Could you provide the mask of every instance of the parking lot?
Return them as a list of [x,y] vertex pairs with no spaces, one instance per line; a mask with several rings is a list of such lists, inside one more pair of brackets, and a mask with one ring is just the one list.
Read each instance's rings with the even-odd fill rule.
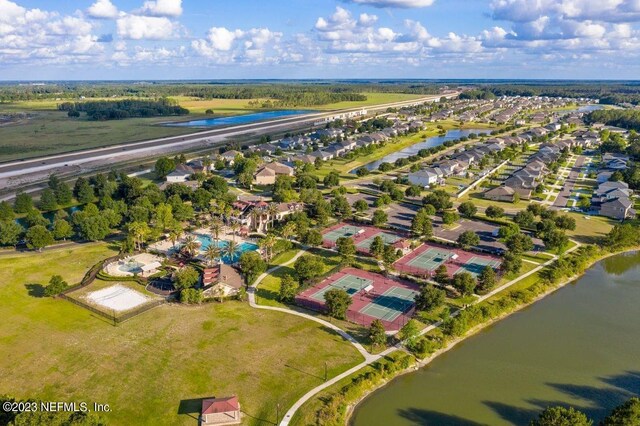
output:
[[390,227],[407,230],[411,230],[412,221],[416,213],[421,207],[416,205],[404,203],[392,203],[386,210],[389,219],[388,223]]

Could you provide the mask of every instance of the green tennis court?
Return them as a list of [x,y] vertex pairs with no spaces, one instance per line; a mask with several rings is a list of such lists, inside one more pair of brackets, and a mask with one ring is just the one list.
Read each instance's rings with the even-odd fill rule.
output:
[[409,266],[425,270],[433,271],[439,266],[443,264],[452,257],[455,256],[453,252],[443,249],[430,248],[411,259],[407,264]]
[[468,272],[474,276],[478,276],[483,270],[486,266],[490,266],[494,268],[499,267],[501,263],[497,260],[478,257],[475,256],[470,259],[455,272],[455,274],[464,272]]
[[353,296],[366,287],[373,284],[373,281],[368,279],[363,278],[352,275],[345,275],[336,281],[321,289],[312,295],[311,298],[324,303],[324,296],[326,292],[332,289],[341,289],[346,291],[351,296]]
[[323,239],[335,242],[342,237],[350,237],[359,234],[362,230],[362,228],[356,226],[348,225],[343,226],[343,227],[330,231],[323,235]]
[[400,287],[392,287],[383,294],[379,296],[359,311],[361,313],[376,318],[387,321],[392,321],[405,312],[414,304],[414,300],[417,293],[416,291]]
[[382,238],[385,245],[394,243],[402,239],[402,238],[396,235],[395,235],[382,232],[372,236],[357,244],[357,248],[369,249],[374,239],[379,236]]

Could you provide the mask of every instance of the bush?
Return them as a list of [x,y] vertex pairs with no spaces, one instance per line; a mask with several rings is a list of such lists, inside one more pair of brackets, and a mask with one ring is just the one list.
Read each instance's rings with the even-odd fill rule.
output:
[[53,275],[50,280],[48,285],[44,288],[44,295],[48,297],[54,296],[59,294],[68,288],[68,283],[62,279],[61,275]]

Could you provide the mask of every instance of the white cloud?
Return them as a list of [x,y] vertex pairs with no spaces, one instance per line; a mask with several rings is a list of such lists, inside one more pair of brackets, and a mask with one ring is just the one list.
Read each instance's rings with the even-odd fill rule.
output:
[[419,8],[431,6],[435,0],[343,0],[345,1],[354,3],[368,5],[381,8]]
[[208,32],[206,39],[197,39],[192,41],[191,46],[196,53],[212,62],[220,64],[231,63],[248,63],[279,62],[283,56],[296,60],[300,59],[300,53],[285,55],[285,51],[279,44],[283,35],[281,32],[274,32],[267,28],[252,28],[248,30],[235,29],[231,30],[224,27],[211,27]]
[[118,10],[116,6],[109,0],[98,0],[87,9],[87,13],[90,17],[98,19],[114,19],[118,17]]
[[177,17],[181,15],[183,11],[182,8],[182,0],[149,0],[144,3],[141,10],[142,14],[151,16],[164,17]]
[[123,14],[116,20],[117,34],[124,39],[139,40],[143,39],[154,40],[158,40],[169,39],[175,37],[178,27],[177,25],[165,17],[157,17],[134,15]]

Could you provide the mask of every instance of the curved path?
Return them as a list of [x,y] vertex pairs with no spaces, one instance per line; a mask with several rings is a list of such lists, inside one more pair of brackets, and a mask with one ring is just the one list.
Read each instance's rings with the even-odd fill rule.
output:
[[[285,414],[278,426],[288,426],[297,410],[305,403],[318,393],[343,379],[394,351],[402,348],[402,342],[397,344],[376,355],[369,354],[363,347],[366,360],[326,382],[310,390],[297,401],[294,404]],[[521,280],[539,271],[556,260],[558,256],[553,256],[552,258],[526,273],[496,288],[491,292],[477,298],[471,305],[477,304],[507,289]],[[331,324],[308,315],[286,309],[278,308],[269,308],[272,309],[303,316],[322,323],[329,326],[343,335],[349,336],[352,339],[348,334]],[[439,321],[424,328],[420,333],[421,336],[443,324]],[[263,306],[255,305],[255,299],[252,294],[255,289],[254,287],[250,294],[250,301],[254,307],[263,308],[268,308]],[[576,241],[576,245],[567,251],[566,253],[572,252],[581,246]],[[283,266],[292,262],[306,250],[303,250],[290,261],[280,266]],[[278,266],[263,274],[265,276],[271,271],[276,270]],[[452,316],[457,316],[461,310],[452,313]],[[359,343],[353,343],[356,345],[362,347]],[[264,278],[262,275],[259,280]]]

